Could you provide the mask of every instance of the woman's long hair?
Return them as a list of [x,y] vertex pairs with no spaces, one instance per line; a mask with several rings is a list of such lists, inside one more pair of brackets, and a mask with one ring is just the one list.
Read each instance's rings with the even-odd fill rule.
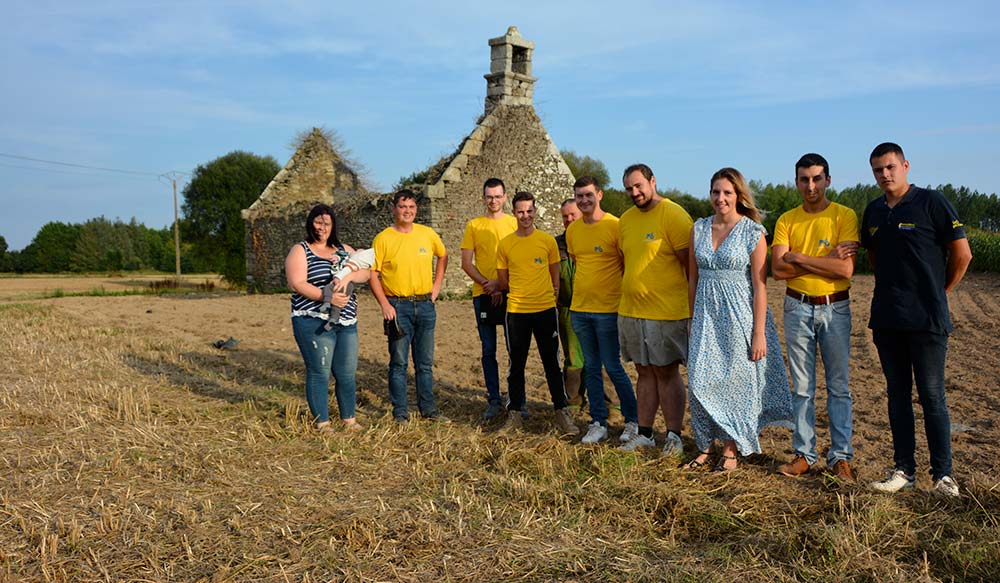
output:
[[332,222],[330,233],[326,242],[327,247],[338,248],[342,247],[339,237],[337,218],[332,208],[325,204],[318,204],[312,208],[308,214],[305,224],[306,232],[306,242],[313,243],[319,241],[319,236],[313,223],[317,217],[325,215],[330,216]]
[[725,179],[732,183],[737,196],[737,210],[740,215],[748,217],[754,221],[760,223],[760,213],[755,204],[753,196],[743,175],[737,169],[729,167],[725,167],[714,173],[710,181],[710,189],[716,180],[721,179]]

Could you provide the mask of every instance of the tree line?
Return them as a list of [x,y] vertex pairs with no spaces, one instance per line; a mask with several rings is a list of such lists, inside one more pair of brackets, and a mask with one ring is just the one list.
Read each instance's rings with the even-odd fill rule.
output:
[[[245,282],[245,228],[239,211],[251,205],[281,168],[273,157],[235,151],[197,167],[183,191],[181,230],[181,272],[212,272],[221,274],[230,283],[239,285]],[[172,228],[150,229],[133,218],[128,222],[101,216],[81,223],[49,222],[41,228],[27,247],[20,251],[9,251],[6,240],[0,234],[0,271],[25,273],[98,272],[138,270],[174,271],[174,248]],[[947,184],[936,187],[954,206],[968,228],[974,255],[973,269],[1000,270],[1000,202],[996,194],[985,194],[965,187]],[[603,209],[619,216],[633,205],[624,190],[613,188],[606,166],[599,160],[566,150],[562,155],[575,176],[592,175],[605,185]],[[793,183],[777,184],[751,181],[750,186],[763,213],[763,223],[771,234],[781,213],[801,204],[801,197]],[[829,199],[854,209],[860,218],[868,202],[882,194],[877,186],[859,184],[842,190],[828,189]],[[669,188],[660,192],[680,205],[694,218],[712,215],[713,208],[707,199]],[[860,256],[859,271],[867,268],[866,257]],[[400,184],[414,181],[414,175],[400,179]]]

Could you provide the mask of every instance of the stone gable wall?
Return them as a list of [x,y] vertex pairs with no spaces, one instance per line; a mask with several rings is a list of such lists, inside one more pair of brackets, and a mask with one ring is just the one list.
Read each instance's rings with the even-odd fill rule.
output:
[[305,237],[304,223],[310,209],[320,203],[331,205],[339,199],[352,200],[359,197],[361,189],[357,174],[346,165],[319,130],[314,130],[253,204],[242,212],[246,229],[245,249],[249,292],[276,292],[288,289],[284,269],[284,262],[290,248]]
[[492,111],[468,137],[443,173],[439,182],[428,187],[428,197],[431,203],[431,224],[441,235],[451,258],[444,290],[459,294],[471,287],[471,281],[461,269],[461,241],[466,223],[483,212],[482,185],[487,178],[496,177],[503,179],[510,201],[517,191],[526,190],[535,194],[538,211],[537,227],[554,235],[562,232],[559,203],[571,195],[574,178],[549,137],[533,106],[501,106]]

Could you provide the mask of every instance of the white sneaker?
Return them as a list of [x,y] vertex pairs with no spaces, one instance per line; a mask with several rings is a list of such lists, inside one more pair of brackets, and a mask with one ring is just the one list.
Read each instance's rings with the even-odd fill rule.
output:
[[877,491],[889,493],[894,493],[906,489],[913,489],[915,486],[915,476],[909,476],[901,470],[896,469],[890,472],[885,479],[879,481],[871,482],[868,486]]
[[595,421],[588,425],[588,430],[585,436],[581,439],[581,443],[588,444],[593,444],[605,439],[607,436],[607,431],[606,427]]
[[684,452],[683,447],[683,443],[679,435],[671,431],[668,431],[665,444],[662,450],[662,455],[670,457],[683,457]]
[[619,440],[624,443],[630,442],[634,439],[639,435],[638,430],[638,424],[635,422],[627,422],[624,427],[624,432],[620,435]]
[[945,476],[935,481],[932,489],[932,493],[940,496],[957,498],[960,496],[959,491],[959,486],[951,476]]
[[653,438],[640,435],[637,436],[619,447],[620,450],[625,451],[634,451],[641,448],[648,448],[657,446]]

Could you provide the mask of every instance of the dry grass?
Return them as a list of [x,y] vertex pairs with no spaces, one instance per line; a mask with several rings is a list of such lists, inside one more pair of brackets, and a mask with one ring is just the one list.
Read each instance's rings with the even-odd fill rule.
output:
[[399,426],[377,412],[386,410],[383,398],[367,390],[361,395],[363,418],[373,421],[367,432],[321,438],[305,423],[298,362],[232,367],[231,354],[210,354],[203,343],[145,333],[141,329],[88,323],[46,305],[0,304],[0,581],[554,581],[990,581],[1000,579],[1000,495],[995,484],[966,483],[966,498],[953,504],[917,494],[888,497],[817,480],[792,481],[767,472],[771,459],[752,460],[736,473],[718,475],[684,473],[657,456],[623,453],[607,446],[581,447],[544,433],[500,438],[464,422],[442,425],[418,421]]

